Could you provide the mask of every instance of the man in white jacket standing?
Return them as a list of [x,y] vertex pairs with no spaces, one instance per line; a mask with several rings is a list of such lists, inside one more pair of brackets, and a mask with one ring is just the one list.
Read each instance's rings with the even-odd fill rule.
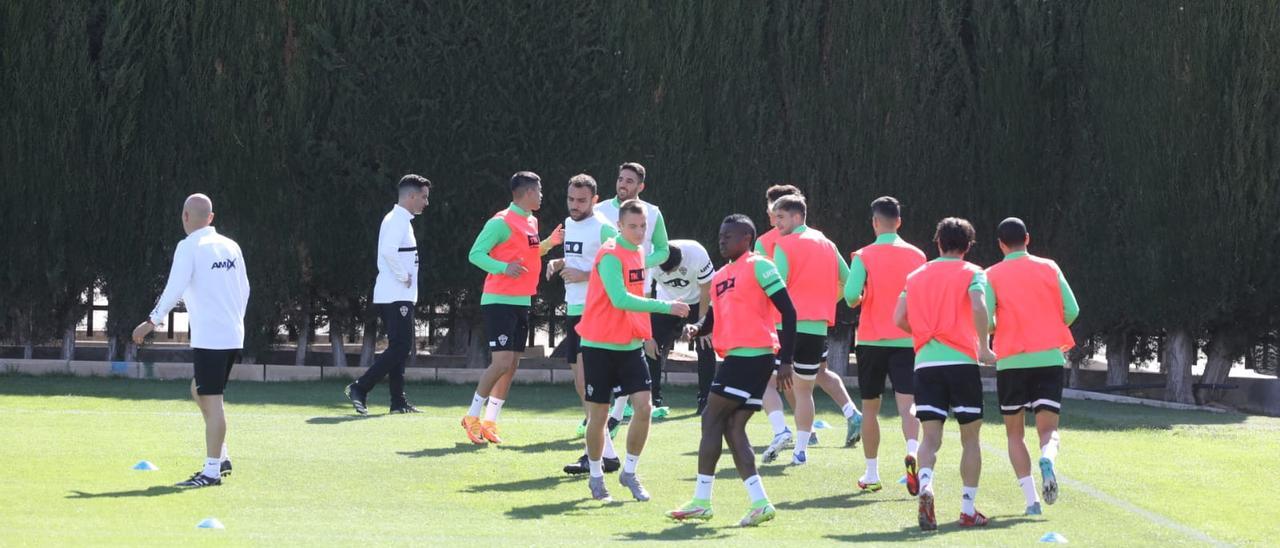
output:
[[390,413],[416,413],[421,412],[408,402],[404,390],[404,376],[406,363],[413,349],[415,334],[414,308],[418,297],[418,252],[411,222],[414,216],[420,215],[428,204],[431,181],[418,175],[410,174],[402,177],[398,185],[398,203],[382,219],[377,246],[377,263],[378,273],[375,283],[373,299],[388,338],[388,346],[367,371],[355,382],[347,386],[345,392],[358,415],[367,415],[367,395],[383,377],[389,376]]
[[181,298],[189,315],[190,343],[193,354],[194,373],[191,391],[205,421],[206,458],[202,469],[177,486],[197,488],[220,485],[222,476],[231,474],[231,465],[225,445],[226,425],[223,403],[223,393],[234,362],[243,346],[244,332],[243,320],[250,290],[241,249],[236,242],[219,234],[211,224],[214,218],[211,199],[202,194],[192,194],[184,203],[182,221],[187,237],[177,245],[167,284],[156,306],[146,320],[136,327],[133,333],[133,341],[139,345],[167,316]]

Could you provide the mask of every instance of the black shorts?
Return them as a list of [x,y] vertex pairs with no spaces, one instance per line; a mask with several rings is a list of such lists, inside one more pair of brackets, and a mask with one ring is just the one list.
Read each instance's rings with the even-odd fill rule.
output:
[[674,315],[659,313],[650,314],[652,336],[657,346],[671,349],[675,341],[682,337],[684,325],[696,323],[699,317],[699,304],[692,304],[688,315],[685,319]]
[[496,304],[481,305],[486,333],[491,351],[506,351],[523,352],[526,348],[528,333],[528,323],[529,307],[520,305]]
[[914,378],[916,417],[921,420],[940,420],[945,421],[949,412],[955,416],[959,424],[965,424],[982,419],[983,409],[983,389],[978,367],[975,363],[926,367],[915,371]]
[[651,381],[643,350],[639,348],[627,351],[609,350],[585,346],[581,350],[585,383],[585,400],[592,403],[609,404],[612,394],[627,395],[650,390]]
[[997,371],[997,391],[1002,415],[1016,415],[1026,408],[1034,412],[1045,411],[1060,413],[1064,371],[1063,366],[1045,366],[1047,367],[1022,368]]
[[726,398],[741,402],[741,408],[756,411],[761,409],[763,396],[776,366],[775,358],[772,354],[752,357],[726,356],[722,362],[711,385],[710,391]]
[[821,364],[827,360],[827,337],[823,336],[803,333],[797,333],[793,361],[794,374],[808,380],[813,380],[821,369]]
[[579,315],[572,315],[566,317],[566,336],[564,343],[566,352],[565,354],[567,363],[572,364],[576,363],[581,349],[581,337],[576,331],[576,327],[583,318]]
[[234,364],[239,355],[240,349],[213,350],[207,349],[193,348],[194,377],[197,395],[223,395]]
[[857,363],[860,397],[864,400],[878,399],[884,394],[886,377],[891,381],[894,392],[898,394],[909,395],[913,394],[913,381],[915,353],[912,348],[859,345],[855,349]]

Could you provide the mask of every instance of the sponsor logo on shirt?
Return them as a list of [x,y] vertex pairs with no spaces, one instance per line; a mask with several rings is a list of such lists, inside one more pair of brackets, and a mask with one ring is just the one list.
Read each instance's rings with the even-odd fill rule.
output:
[[736,277],[731,277],[716,284],[716,296],[718,297],[722,295],[726,292],[735,288],[736,286]]
[[220,269],[233,270],[236,268],[236,259],[226,259],[221,261],[215,261],[211,266],[211,270],[216,270]]
[[539,246],[540,242],[538,236],[534,235],[527,235],[527,239],[529,247],[535,247]]
[[643,269],[632,269],[628,271],[628,283],[634,283],[643,282],[645,277]]
[[564,253],[567,255],[582,255],[584,246],[583,242],[567,241],[564,244]]
[[661,282],[665,285],[674,288],[683,288],[687,287],[691,284],[688,280],[681,278],[675,278]]

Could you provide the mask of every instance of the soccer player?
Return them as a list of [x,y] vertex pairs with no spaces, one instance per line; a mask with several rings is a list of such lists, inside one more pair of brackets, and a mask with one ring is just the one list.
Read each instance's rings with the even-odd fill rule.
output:
[[[569,215],[565,220],[564,258],[549,261],[546,279],[559,274],[565,283],[565,296],[567,308],[566,336],[565,343],[567,360],[573,370],[575,386],[581,401],[584,397],[585,382],[583,376],[580,349],[580,338],[575,328],[580,321],[585,305],[589,276],[602,243],[617,235],[617,227],[595,208],[598,198],[598,185],[594,178],[585,174],[579,174],[570,179],[567,191],[567,204]],[[606,473],[615,471],[622,466],[611,441],[617,424],[610,420],[610,437],[604,441],[603,465]],[[578,460],[564,467],[564,472],[575,475],[588,473],[587,455],[584,451]],[[585,413],[578,436],[585,436],[586,422]]]
[[[622,203],[636,198],[646,211],[647,226],[641,248],[645,258],[645,267],[650,268],[665,262],[669,255],[669,244],[666,226],[661,212],[657,206],[640,199],[640,194],[646,189],[646,167],[636,162],[628,162],[619,166],[615,197],[598,205],[597,209],[607,218],[620,227],[619,212]],[[628,397],[622,396],[615,399],[610,415],[617,422],[623,421],[624,415],[629,416]],[[646,272],[645,288],[651,283]]]
[[[415,334],[413,310],[418,298],[418,275],[419,256],[411,223],[414,216],[421,215],[429,201],[430,181],[418,175],[410,174],[401,178],[398,184],[398,202],[384,217],[381,223],[377,245],[377,262],[378,274],[375,281],[373,300],[388,338],[388,346],[363,376],[346,387],[346,394],[358,414],[367,415],[367,395],[382,378],[390,375],[390,413],[419,413],[418,409],[409,403],[404,392],[404,376],[406,362],[413,348]],[[365,336],[375,336],[372,332]]]
[[620,236],[609,240],[600,247],[588,284],[585,309],[576,329],[581,338],[585,386],[584,404],[588,417],[586,440],[590,478],[588,485],[593,499],[607,502],[612,500],[605,485],[602,458],[606,433],[610,398],[616,386],[621,396],[634,396],[632,404],[636,412],[628,428],[626,456],[618,482],[630,490],[636,501],[647,501],[650,497],[636,474],[638,460],[647,440],[651,409],[649,372],[642,349],[644,340],[651,336],[649,313],[658,312],[683,317],[689,313],[689,306],[678,302],[665,302],[643,297],[645,280],[645,260],[640,249],[647,228],[645,207],[637,200],[628,200],[620,206]]
[[[677,520],[709,520],[713,515],[711,499],[714,476],[724,443],[728,444],[739,476],[743,480],[751,501],[750,509],[739,522],[739,526],[754,526],[775,518],[777,512],[768,498],[755,464],[755,456],[746,433],[746,426],[753,413],[761,407],[763,395],[776,371],[777,383],[786,389],[791,384],[793,355],[796,335],[796,313],[782,278],[771,261],[751,251],[756,232],[753,222],[745,215],[735,214],[726,218],[719,229],[719,251],[730,263],[719,270],[713,278],[711,309],[702,321],[685,329],[691,337],[712,333],[711,341],[723,361],[717,372],[702,418],[702,434],[698,454],[698,470],[693,499],[680,508],[666,513],[667,517]],[[783,328],[779,333],[772,320],[774,309],[781,314]]]
[[911,336],[893,324],[893,311],[905,286],[907,275],[926,263],[925,253],[898,237],[901,220],[900,204],[895,198],[884,195],[871,203],[871,223],[876,236],[875,242],[862,248],[853,254],[844,293],[847,304],[852,308],[861,307],[855,347],[859,380],[859,388],[865,420],[862,434],[866,471],[856,484],[863,491],[878,491],[882,489],[877,460],[881,438],[878,417],[887,376],[891,381],[906,445],[907,490],[911,496],[917,495],[919,487],[917,460],[919,421],[911,412],[914,404],[912,382],[915,355]]
[[194,372],[191,393],[201,412],[205,423],[206,458],[202,469],[176,486],[196,488],[220,485],[223,477],[233,471],[225,442],[227,428],[223,404],[223,394],[235,360],[243,346],[244,332],[243,321],[250,291],[243,254],[237,243],[219,234],[211,224],[214,218],[212,201],[205,194],[193,194],[185,200],[181,218],[187,237],[177,244],[165,289],[147,320],[138,325],[131,335],[136,344],[142,345],[146,336],[160,326],[180,299],[184,301],[188,313]]
[[[795,378],[792,385],[795,419],[797,427],[792,465],[804,465],[807,461],[807,447],[814,420],[813,388],[818,376],[825,368],[827,353],[827,331],[835,322],[836,304],[841,299],[843,286],[848,274],[848,267],[835,245],[821,232],[806,225],[807,206],[803,196],[790,195],[781,197],[772,204],[773,224],[781,236],[775,242],[773,261],[787,286],[797,313],[797,332],[794,359]],[[853,421],[861,421],[861,416],[854,413]]]
[[[668,414],[661,395],[661,377],[669,353],[672,349],[676,340],[682,337],[685,325],[701,319],[709,309],[710,295],[710,282],[715,270],[708,253],[701,244],[693,240],[672,240],[670,244],[670,256],[662,264],[650,270],[650,277],[654,282],[655,291],[652,296],[661,300],[682,302],[691,306],[691,311],[687,318],[679,318],[671,315],[656,313],[651,315],[654,348],[646,348],[649,361],[655,419]],[[701,338],[694,341],[698,363],[698,413],[704,408],[715,368],[716,358],[707,338]]]
[[994,317],[994,349],[997,355],[997,391],[1006,429],[1009,458],[1025,498],[1027,515],[1040,515],[1041,509],[1031,472],[1031,463],[1024,439],[1024,409],[1034,414],[1042,455],[1039,461],[1044,501],[1053,505],[1058,495],[1055,463],[1059,442],[1058,426],[1063,384],[1064,353],[1076,344],[1069,328],[1079,314],[1079,306],[1070,287],[1055,261],[1031,255],[1027,252],[1030,236],[1022,219],[1010,217],[1002,221],[997,228],[998,242],[1005,259],[986,270],[988,282],[987,304]]
[[539,240],[538,221],[532,213],[540,208],[542,197],[540,177],[529,170],[514,173],[510,180],[512,200],[509,206],[487,221],[469,252],[469,261],[487,273],[481,300],[481,307],[493,360],[481,377],[469,409],[461,422],[468,438],[474,444],[501,443],[496,422],[507,397],[521,353],[525,350],[528,332],[528,313],[541,271],[541,256],[563,241],[563,226],[558,226],[546,240]]
[[983,410],[983,395],[978,363],[995,363],[995,356],[989,346],[989,320],[985,297],[986,278],[982,269],[963,259],[975,240],[975,231],[967,220],[951,217],[938,222],[934,238],[941,256],[910,273],[894,313],[895,325],[911,335],[916,352],[913,384],[916,414],[921,422],[918,519],[921,530],[935,530],[933,471],[942,440],[943,425],[950,411],[960,425],[961,445],[962,508],[959,523],[961,527],[986,526],[989,519],[974,508],[981,470],[980,430]]
[[[817,384],[841,409],[847,424],[845,446],[853,446],[861,436],[862,417],[852,401],[842,380],[838,375],[826,368],[824,364],[816,379]],[[793,433],[787,426],[783,409],[782,399],[779,395],[775,383],[771,383],[769,390],[765,392],[763,407],[774,434],[772,440],[762,454],[762,462],[773,462],[793,437]],[[773,216],[772,204],[783,196],[797,196],[803,198],[801,191],[793,185],[775,185],[766,190],[766,214],[772,226],[776,223]],[[754,245],[755,252],[773,260],[777,241],[783,234],[774,226],[759,238]],[[792,391],[783,391],[794,411],[796,405]],[[816,432],[810,432],[808,444],[813,446],[818,443]],[[774,318],[776,326],[780,327],[780,317],[775,313]]]

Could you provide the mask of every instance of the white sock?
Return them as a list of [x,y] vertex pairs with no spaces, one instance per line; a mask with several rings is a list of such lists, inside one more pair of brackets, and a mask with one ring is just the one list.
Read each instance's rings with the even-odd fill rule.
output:
[[744,482],[745,485],[752,503],[756,503],[762,500],[767,500],[767,496],[760,476],[758,474],[747,478]]
[[488,399],[488,404],[485,413],[485,420],[487,421],[496,422],[502,407],[505,402],[505,400],[490,396]]
[[866,459],[866,471],[863,477],[863,483],[871,484],[879,482],[878,463],[877,459],[872,458],[870,459]]
[[1056,459],[1059,447],[1060,438],[1058,432],[1055,431],[1051,436],[1049,442],[1041,448],[1042,454],[1043,457],[1048,459],[1056,464]]
[[964,486],[962,489],[962,514],[973,516],[976,512],[975,503],[978,487],[972,487]]
[[918,440],[914,439],[909,439],[906,441],[907,451],[908,454],[914,456],[917,454],[919,445]]
[[220,460],[224,461],[229,460],[229,456],[227,446],[224,442],[221,447]]
[[628,453],[625,458],[623,465],[623,471],[626,473],[635,474],[638,463],[639,456]]
[[842,412],[846,419],[852,418],[858,411],[856,407],[851,400],[842,407]]
[[1020,478],[1017,481],[1022,490],[1026,502],[1026,506],[1031,506],[1039,501],[1034,479],[1030,476],[1026,477]]
[[773,430],[774,435],[776,436],[782,433],[787,429],[784,411],[779,410],[768,413],[768,419]]
[[603,465],[602,460],[589,460],[588,461],[590,473],[590,477],[604,477]]
[[202,473],[204,476],[212,478],[221,478],[220,471],[221,459],[217,458],[206,458]]
[[619,421],[623,420],[624,416],[625,408],[629,398],[628,396],[624,395],[616,397],[610,416],[610,417]]
[[475,417],[479,417],[484,405],[486,398],[481,396],[477,393],[475,393],[468,412],[466,416]]
[[918,472],[918,476],[920,488],[921,491],[928,491],[932,493],[933,470],[930,468],[920,468]]
[[795,439],[794,453],[800,453],[805,451],[810,439],[810,432],[806,431],[797,431]]
[[614,447],[613,440],[609,437],[606,431],[604,442],[604,448],[602,456],[603,458],[617,459],[618,457]]
[[695,483],[695,492],[693,498],[701,500],[711,500],[712,488],[714,480],[714,475],[706,475],[698,474]]

